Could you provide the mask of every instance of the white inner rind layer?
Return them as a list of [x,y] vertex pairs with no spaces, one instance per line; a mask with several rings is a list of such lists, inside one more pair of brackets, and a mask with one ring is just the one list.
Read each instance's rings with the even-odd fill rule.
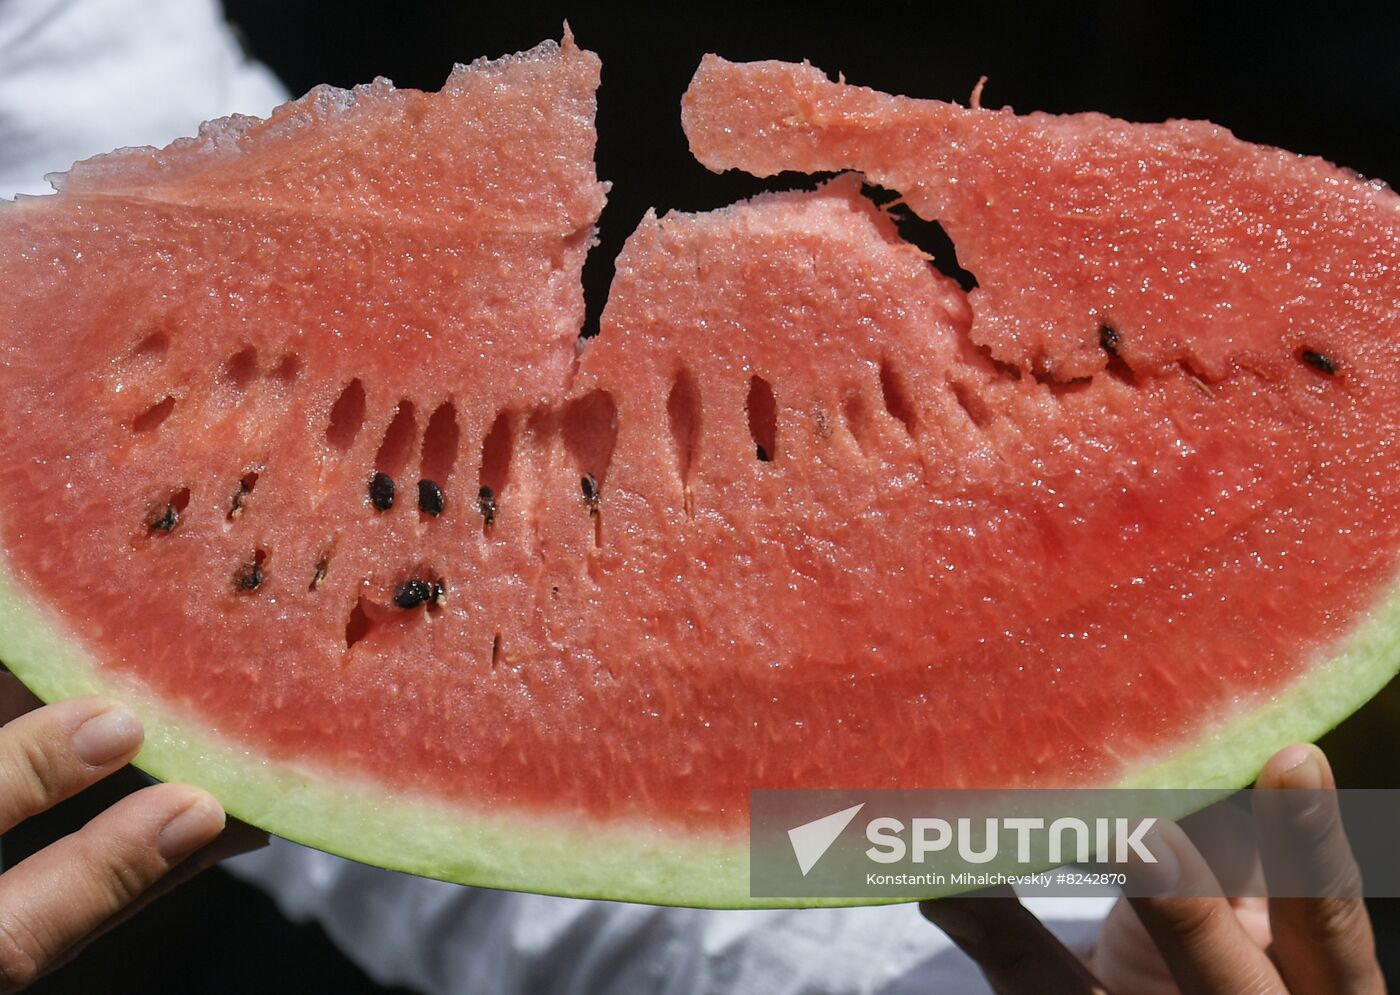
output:
[[[237,818],[299,842],[373,865],[474,885],[550,894],[701,907],[757,907],[880,904],[890,899],[779,899],[750,897],[747,839],[721,838],[667,826],[603,825],[566,813],[474,809],[302,763],[270,759],[208,731],[124,675],[108,673],[45,606],[25,594],[6,560],[0,555],[0,660],[45,702],[92,694],[115,696],[135,707],[145,723],[146,738],[135,764],[162,780],[192,783],[211,791]],[[1367,617],[1337,643],[1338,651],[1277,694],[1243,699],[1195,740],[1128,771],[1119,787],[1234,788],[1250,782],[1274,751],[1290,742],[1315,740],[1379,691],[1400,667],[1400,586],[1397,582]]]

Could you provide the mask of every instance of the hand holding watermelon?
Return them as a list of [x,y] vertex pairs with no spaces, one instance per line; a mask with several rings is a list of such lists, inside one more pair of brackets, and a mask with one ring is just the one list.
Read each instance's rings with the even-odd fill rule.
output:
[[[231,837],[232,846],[207,847],[226,826],[222,807],[205,791],[184,785],[164,784],[146,788],[125,798],[79,830],[0,875],[0,990],[25,986],[103,930],[156,896],[155,888],[168,889],[220,859],[251,848],[246,838]],[[43,707],[9,673],[0,674],[0,718],[7,722],[0,732],[0,831],[6,831],[110,775],[131,760],[144,738],[140,721],[129,708],[102,698],[75,699]]]
[[[997,992],[1006,995],[1025,992],[1122,993],[1235,993],[1346,992],[1366,995],[1385,992],[1368,911],[1360,897],[1274,898],[1257,897],[1121,898],[1106,921],[1087,968],[1006,890],[1005,899],[957,898],[921,903],[921,911],[978,963]],[[1359,895],[1359,873],[1336,808],[1319,808],[1316,819],[1302,818],[1282,831],[1298,834],[1288,853],[1310,853],[1311,874],[1325,881],[1354,882],[1328,891]],[[1326,757],[1313,745],[1290,745],[1269,760],[1255,785],[1262,790],[1336,788]],[[1182,881],[1198,886],[1181,888],[1188,894],[1220,891],[1207,864],[1183,832],[1167,831]],[[1271,881],[1268,858],[1261,871]]]

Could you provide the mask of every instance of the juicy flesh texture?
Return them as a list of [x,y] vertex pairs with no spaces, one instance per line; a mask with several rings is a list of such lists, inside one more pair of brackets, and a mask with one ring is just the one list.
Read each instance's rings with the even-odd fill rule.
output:
[[[604,193],[592,170],[595,58],[566,43],[455,74],[439,97],[374,86],[347,98],[323,89],[272,118],[212,126],[195,146],[115,156],[76,168],[53,201],[22,203],[0,214],[4,410],[0,412],[0,518],[10,565],[106,665],[253,750],[473,806],[587,813],[697,832],[741,832],[749,787],[1104,784],[1190,740],[1235,706],[1283,687],[1359,617],[1395,566],[1396,200],[1319,162],[1246,145],[1207,125],[1129,126],[1096,116],[1019,118],[843,88],[800,66],[705,63],[686,101],[685,124],[702,160],[721,169],[859,169],[947,227],[982,286],[969,297],[930,267],[849,179],[703,214],[647,218],[625,247],[599,335],[577,356],[581,264]],[[393,596],[409,577],[445,585],[445,603],[398,609]],[[419,512],[416,483],[427,475],[443,488],[442,514]],[[374,509],[368,483],[377,469],[397,483],[392,509]],[[1335,360],[1331,376],[1299,359],[1305,347]],[[177,504],[173,529],[150,528]]]

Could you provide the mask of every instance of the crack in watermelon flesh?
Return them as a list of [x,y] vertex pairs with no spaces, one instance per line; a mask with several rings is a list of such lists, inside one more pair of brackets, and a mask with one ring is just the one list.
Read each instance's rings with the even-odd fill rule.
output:
[[[347,92],[321,87],[263,120],[228,118],[164,150],[127,150],[76,165],[51,196],[0,210],[1,537],[0,654],[44,695],[115,690],[141,705],[154,728],[144,762],[163,776],[200,779],[253,822],[358,858],[474,883],[658,901],[748,905],[741,863],[749,788],[1242,783],[1286,739],[1317,734],[1357,705],[1395,668],[1390,592],[1396,568],[1397,198],[1325,162],[1246,144],[1208,123],[1128,124],[1097,115],[1029,116],[881,95],[791,64],[703,62],[682,105],[695,155],[717,171],[856,171],[810,191],[769,194],[712,213],[647,215],[622,252],[598,337],[580,345],[582,264],[607,192],[592,166],[598,59],[566,40],[457,70],[435,96],[376,83]],[[862,175],[947,229],[978,286],[968,294],[936,270],[861,191]]]

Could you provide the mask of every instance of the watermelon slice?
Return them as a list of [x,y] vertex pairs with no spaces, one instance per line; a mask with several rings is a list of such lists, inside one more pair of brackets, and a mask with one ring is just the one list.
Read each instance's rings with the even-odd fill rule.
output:
[[149,724],[143,767],[211,788],[236,815],[298,840],[384,866],[489,886],[666,903],[751,906],[747,878],[747,790],[760,787],[1242,785],[1280,744],[1320,734],[1376,691],[1400,663],[1395,454],[1400,367],[1396,197],[1324,162],[1248,145],[1209,124],[1129,125],[1096,115],[1029,116],[892,97],[830,81],[809,66],[703,62],[682,113],[695,153],[712,169],[857,171],[947,228],[979,286],[969,293],[931,266],[852,176],[704,214],[647,216],[621,254],[598,336],[582,346],[581,267],[606,195],[592,164],[598,60],[566,38],[519,56],[458,69],[436,96],[374,85],[314,91],[263,121],[230,118],[164,150],[128,150],[77,165],[53,195],[0,209],[0,455],[0,656],[45,698],[106,691],[133,701]]

